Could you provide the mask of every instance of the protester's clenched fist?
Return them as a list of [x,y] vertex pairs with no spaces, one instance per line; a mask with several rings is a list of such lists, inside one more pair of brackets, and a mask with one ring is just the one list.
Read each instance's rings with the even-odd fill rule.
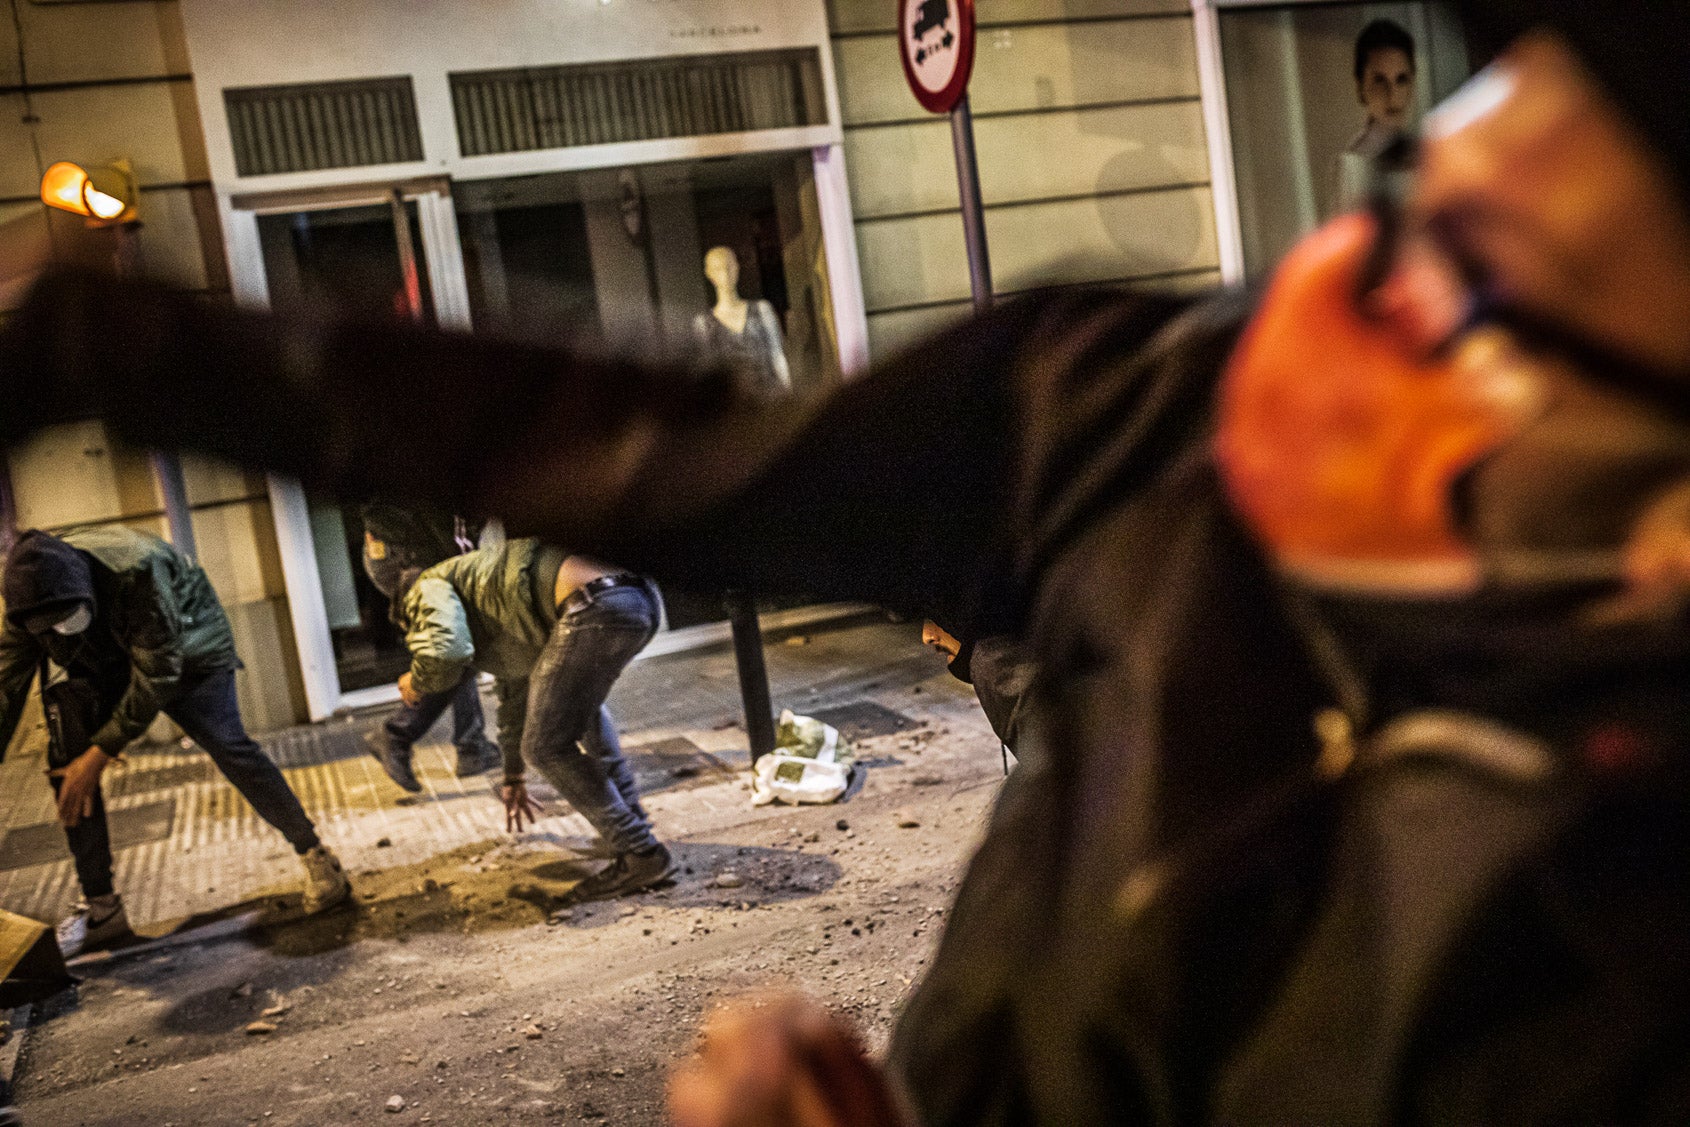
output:
[[670,1088],[670,1107],[675,1127],[895,1127],[907,1123],[880,1068],[866,1057],[853,1033],[813,1001],[794,995],[776,995],[742,1000],[716,1012],[706,1023],[699,1053],[676,1073]]

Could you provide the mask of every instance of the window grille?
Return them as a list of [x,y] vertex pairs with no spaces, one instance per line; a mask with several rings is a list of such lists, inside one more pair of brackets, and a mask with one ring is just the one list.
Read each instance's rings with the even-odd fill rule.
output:
[[421,161],[423,154],[412,82],[409,76],[354,81],[226,89],[224,93],[237,169],[241,176],[248,176]]
[[536,68],[458,73],[450,76],[461,153],[467,156],[808,126],[827,123],[818,52],[814,48]]

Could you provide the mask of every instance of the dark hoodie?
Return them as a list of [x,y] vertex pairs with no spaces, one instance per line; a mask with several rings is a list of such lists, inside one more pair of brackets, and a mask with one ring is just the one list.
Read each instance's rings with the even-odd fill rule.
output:
[[[10,741],[43,653],[72,675],[94,681],[115,705],[111,719],[95,733],[93,742],[113,754],[137,737],[184,689],[207,674],[239,666],[228,621],[203,570],[160,539],[123,527],[76,530],[56,536],[33,530],[22,535],[8,557],[3,582],[5,620],[0,632],[0,749]],[[67,636],[52,631],[51,624],[83,602],[91,605],[95,619],[84,633]]]
[[1690,49],[1690,5],[1677,0],[1467,0],[1460,7],[1477,58],[1485,61],[1522,35],[1535,30],[1554,31],[1565,40],[1675,172],[1681,192],[1690,200],[1690,116],[1684,109],[1686,51]]

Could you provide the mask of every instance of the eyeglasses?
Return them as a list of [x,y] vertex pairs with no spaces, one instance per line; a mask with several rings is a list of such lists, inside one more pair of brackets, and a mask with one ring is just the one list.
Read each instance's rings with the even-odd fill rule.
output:
[[1417,137],[1402,135],[1380,156],[1372,172],[1365,208],[1375,223],[1375,241],[1358,276],[1355,297],[1357,308],[1371,319],[1388,324],[1428,359],[1445,355],[1474,332],[1487,326],[1502,328],[1526,351],[1560,358],[1588,378],[1657,403],[1679,415],[1687,413],[1682,379],[1651,369],[1561,323],[1518,304],[1492,280],[1485,266],[1463,251],[1464,241],[1449,219],[1414,217],[1409,202],[1413,193],[1421,145]]

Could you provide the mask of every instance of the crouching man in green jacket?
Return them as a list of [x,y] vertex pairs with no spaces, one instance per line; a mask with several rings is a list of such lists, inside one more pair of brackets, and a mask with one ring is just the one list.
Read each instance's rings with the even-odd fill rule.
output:
[[618,677],[656,632],[660,615],[659,594],[649,579],[610,568],[526,538],[461,555],[401,578],[396,603],[413,663],[399,683],[401,694],[412,705],[428,694],[451,691],[472,668],[495,675],[508,830],[518,830],[538,812],[525,787],[525,763],[539,772],[603,837],[615,851],[614,861],[570,890],[570,902],[618,897],[668,880],[673,868],[670,853],[654,834],[604,701]]
[[59,928],[60,942],[67,955],[108,945],[129,935],[128,920],[113,880],[113,858],[99,780],[109,764],[163,712],[203,749],[259,814],[286,837],[305,866],[304,909],[314,913],[347,899],[351,889],[339,861],[319,840],[313,824],[276,765],[245,731],[239,712],[234,681],[238,662],[229,622],[204,571],[164,541],[125,527],[73,530],[58,536],[34,530],[23,533],[7,556],[3,580],[4,620],[0,630],[0,756],[17,728],[35,674],[49,675],[48,658],[79,688],[77,716],[59,724],[49,755],[50,776],[85,900]]

